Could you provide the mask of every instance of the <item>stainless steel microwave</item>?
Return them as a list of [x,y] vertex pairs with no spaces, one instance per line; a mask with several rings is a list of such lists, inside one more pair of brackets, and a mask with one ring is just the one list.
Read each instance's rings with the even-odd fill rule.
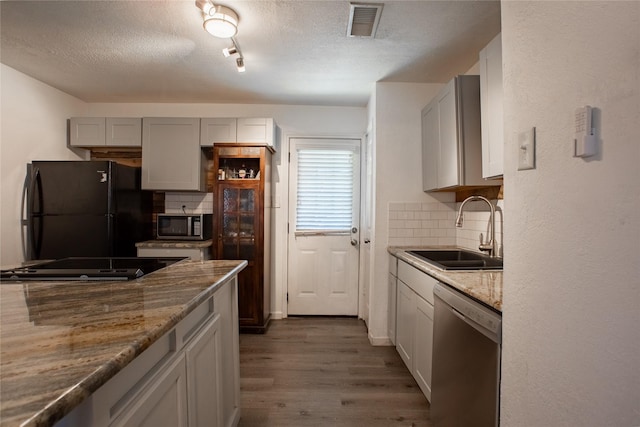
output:
[[166,213],[157,215],[157,221],[156,234],[158,239],[181,240],[207,240],[211,238],[212,234],[212,214],[170,214]]

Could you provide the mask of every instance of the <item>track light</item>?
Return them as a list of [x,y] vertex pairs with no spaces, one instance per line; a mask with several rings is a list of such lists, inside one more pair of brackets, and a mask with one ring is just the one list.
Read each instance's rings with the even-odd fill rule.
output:
[[243,57],[240,57],[236,59],[236,63],[238,72],[244,72],[246,71],[244,63]]
[[196,0],[196,5],[205,15],[209,15],[210,11],[214,7],[212,3],[208,0]]
[[236,46],[234,44],[233,46],[226,48],[225,47],[222,51],[225,57],[228,57],[237,53],[238,53],[238,50]]
[[238,17],[235,11],[225,6],[216,5],[210,0],[196,0],[194,4],[203,12],[204,18],[203,26],[205,30],[216,37],[223,38],[230,38],[232,42],[231,46],[222,50],[224,56],[227,57],[237,54],[236,64],[238,72],[245,72],[244,58],[234,37],[237,33]]
[[237,34],[238,16],[235,11],[227,7],[218,5],[211,5],[211,7],[204,3],[201,8],[200,5],[197,1],[196,4],[206,15],[203,25],[205,30],[215,37],[224,38],[230,38]]

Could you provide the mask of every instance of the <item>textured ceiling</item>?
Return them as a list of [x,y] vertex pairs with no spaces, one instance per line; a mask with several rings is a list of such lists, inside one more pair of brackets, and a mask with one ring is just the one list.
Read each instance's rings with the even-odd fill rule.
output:
[[234,58],[225,58],[220,50],[230,45],[230,40],[213,38],[202,29],[202,14],[192,1],[0,1],[0,61],[7,65],[87,102],[178,102],[247,103],[365,106],[376,82],[444,82],[476,63],[478,51],[500,31],[500,1],[385,1],[376,38],[346,38],[350,2],[327,0],[226,0],[220,4],[233,8],[240,17],[237,41],[244,56],[247,72],[237,73]]

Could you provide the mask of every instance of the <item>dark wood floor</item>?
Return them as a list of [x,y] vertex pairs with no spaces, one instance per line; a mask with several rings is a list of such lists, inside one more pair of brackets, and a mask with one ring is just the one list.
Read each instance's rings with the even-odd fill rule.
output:
[[431,426],[429,419],[430,405],[393,347],[370,346],[364,322],[353,318],[328,318],[322,317],[294,318],[273,321],[266,335],[240,335],[241,404],[240,427],[257,426]]

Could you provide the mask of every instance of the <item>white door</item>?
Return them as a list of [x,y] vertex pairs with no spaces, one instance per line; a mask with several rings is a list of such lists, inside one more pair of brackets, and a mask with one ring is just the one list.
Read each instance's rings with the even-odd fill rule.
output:
[[360,182],[360,139],[318,139],[296,138],[290,141],[289,233],[288,278],[288,315],[358,315],[359,230]]

